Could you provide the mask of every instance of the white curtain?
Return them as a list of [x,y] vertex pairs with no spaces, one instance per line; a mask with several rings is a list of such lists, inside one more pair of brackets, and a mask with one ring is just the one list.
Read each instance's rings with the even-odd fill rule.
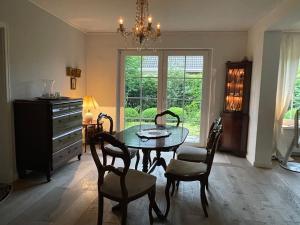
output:
[[[280,49],[280,58],[278,74],[277,94],[276,99],[275,125],[275,141],[276,147],[279,151],[278,145],[282,132],[282,122],[284,115],[287,111],[293,95],[294,87],[298,68],[300,56],[300,33],[284,33],[282,39]],[[281,155],[284,154],[280,151]]]

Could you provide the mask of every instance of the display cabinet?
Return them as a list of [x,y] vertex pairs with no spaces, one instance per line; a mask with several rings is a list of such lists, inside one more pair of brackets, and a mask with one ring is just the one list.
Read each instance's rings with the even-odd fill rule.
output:
[[226,151],[231,152],[236,155],[241,157],[245,157],[247,152],[247,139],[248,133],[249,111],[250,92],[251,84],[252,62],[247,60],[239,62],[232,62],[228,61],[226,64],[226,78],[225,82],[224,105],[224,110],[222,114],[223,124],[223,129],[224,129],[221,140],[221,151]]

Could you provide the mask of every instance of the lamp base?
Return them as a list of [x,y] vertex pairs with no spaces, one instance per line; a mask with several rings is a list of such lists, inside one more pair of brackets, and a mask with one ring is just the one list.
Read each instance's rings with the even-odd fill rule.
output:
[[87,123],[91,123],[93,120],[93,114],[91,112],[87,112],[84,117],[85,122]]

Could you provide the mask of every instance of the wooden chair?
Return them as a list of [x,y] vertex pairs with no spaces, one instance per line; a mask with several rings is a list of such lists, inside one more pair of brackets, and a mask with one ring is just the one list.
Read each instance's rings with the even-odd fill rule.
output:
[[[106,132],[112,135],[116,132],[113,131],[113,121],[112,117],[104,113],[100,113],[98,116],[97,121],[97,131],[100,132],[104,132],[100,123],[100,121],[104,120],[105,119],[109,121],[109,130],[110,131]],[[129,148],[128,150],[130,154],[130,159],[134,158],[135,156],[137,157],[135,165],[135,169],[137,170],[140,159],[140,157],[139,150],[137,149]],[[116,147],[111,146],[113,145],[107,144],[108,145],[104,146],[112,151],[121,152],[121,150]],[[114,158],[113,156],[111,165],[114,165],[115,161],[115,156]]]
[[[222,119],[223,118],[219,117],[211,124],[209,131],[206,147],[202,148],[191,146],[181,146],[177,149],[176,154],[177,152],[177,159],[180,160],[192,162],[202,162],[206,163],[214,142],[215,135],[213,135],[213,131],[222,124]],[[173,196],[175,189],[175,185],[173,184],[172,194],[171,195]],[[180,181],[177,181],[176,187],[178,189]],[[208,189],[208,181],[207,179],[206,186],[207,191]]]
[[179,147],[176,152],[177,154],[177,159],[186,161],[195,162],[206,162],[207,158],[207,156],[210,152],[210,150],[212,147],[213,140],[212,135],[213,130],[217,128],[222,122],[221,116],[212,123],[210,127],[208,136],[207,141],[206,147],[198,148],[200,147],[188,146],[184,146],[184,145]]
[[[178,127],[180,123],[180,117],[176,114],[169,110],[167,110],[160,113],[155,116],[155,120],[154,121],[156,125],[160,125],[158,123],[158,119],[164,116],[168,116],[169,115],[175,118],[176,120],[176,126]],[[156,156],[153,160],[153,163],[152,161],[150,157],[151,156],[149,156],[151,164],[157,163],[155,164],[159,165],[162,165],[165,170],[166,170],[166,165],[165,161],[161,156],[161,152],[158,150],[156,150]],[[175,156],[176,150],[178,147],[172,149],[173,153],[173,159]],[[152,167],[153,169],[156,167]]]
[[200,191],[201,201],[204,213],[207,218],[208,214],[206,208],[208,202],[206,197],[205,188],[208,177],[210,173],[214,157],[215,151],[219,148],[219,144],[220,136],[222,132],[222,125],[219,125],[215,130],[214,128],[211,135],[215,137],[212,145],[211,153],[208,155],[206,163],[200,162],[191,162],[173,159],[172,159],[167,167],[165,175],[167,179],[167,184],[165,189],[165,193],[167,202],[167,206],[166,210],[165,217],[167,217],[170,207],[170,198],[169,194],[170,188],[172,183],[175,183],[175,181],[200,181],[200,187],[201,185]]
[[[156,181],[156,177],[133,169],[129,169],[131,159],[130,158],[130,154],[126,146],[109,134],[101,132],[94,136],[90,145],[92,156],[96,165],[98,172],[98,225],[101,225],[103,221],[103,209],[104,197],[119,202],[122,213],[122,225],[126,225],[127,213],[127,207],[128,203],[141,197],[147,194],[150,202],[149,207],[149,212],[150,224],[153,224],[153,218],[152,211],[157,206],[155,202]],[[122,159],[124,166],[123,168],[116,168],[112,165],[106,165],[106,158],[108,154],[113,157]],[[95,145],[100,143],[100,144],[103,155],[103,164],[100,160]],[[104,143],[108,143],[117,148],[121,151],[113,151],[110,149],[105,147]],[[104,176],[106,172],[108,172],[106,176]]]

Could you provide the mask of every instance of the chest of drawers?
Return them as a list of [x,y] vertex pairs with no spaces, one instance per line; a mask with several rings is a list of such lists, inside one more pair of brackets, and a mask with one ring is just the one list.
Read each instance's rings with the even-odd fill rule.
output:
[[65,164],[71,159],[77,156],[80,160],[82,149],[82,99],[68,99],[66,100],[15,100],[14,105],[15,133],[15,141],[17,165],[18,173],[21,178],[25,176],[27,171],[30,170],[40,171],[45,173],[48,181],[50,181],[52,172],[59,167]]

